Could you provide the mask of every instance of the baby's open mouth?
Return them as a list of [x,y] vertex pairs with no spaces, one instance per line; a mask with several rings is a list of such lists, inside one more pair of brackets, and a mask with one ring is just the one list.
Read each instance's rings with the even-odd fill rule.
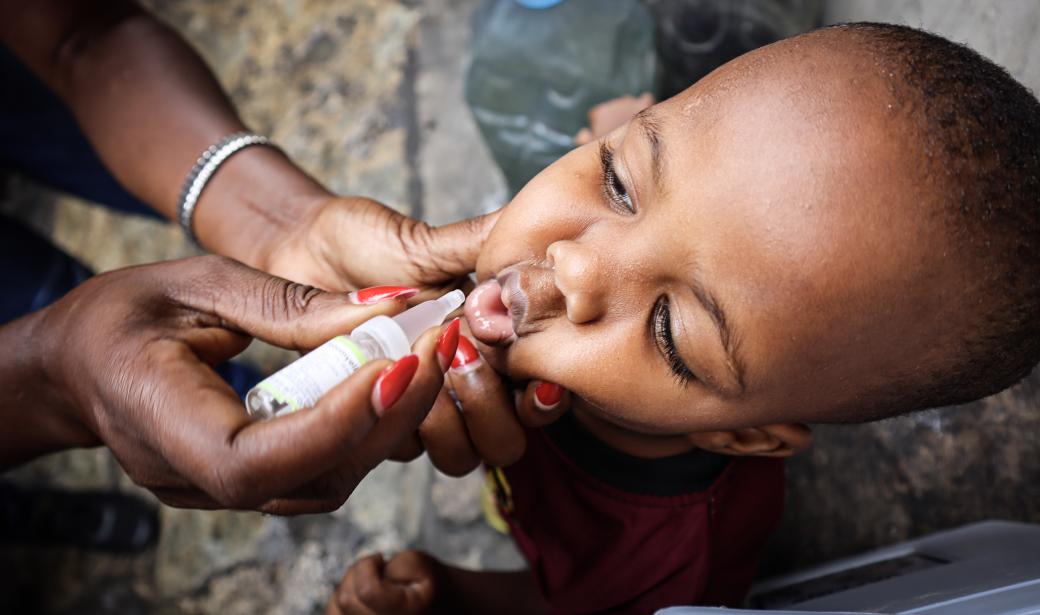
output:
[[515,272],[504,272],[495,279],[490,279],[477,286],[470,294],[465,303],[464,313],[472,333],[480,342],[492,346],[498,346],[510,343],[516,338],[516,330],[515,321],[522,320],[526,298],[517,283],[518,277]]

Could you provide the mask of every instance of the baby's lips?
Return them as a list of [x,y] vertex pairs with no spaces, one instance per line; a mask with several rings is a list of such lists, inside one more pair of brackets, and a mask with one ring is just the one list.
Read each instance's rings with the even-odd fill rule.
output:
[[501,298],[502,288],[496,280],[490,279],[477,286],[470,294],[465,303],[464,314],[473,336],[481,342],[490,346],[502,345],[511,342],[515,336],[512,317]]

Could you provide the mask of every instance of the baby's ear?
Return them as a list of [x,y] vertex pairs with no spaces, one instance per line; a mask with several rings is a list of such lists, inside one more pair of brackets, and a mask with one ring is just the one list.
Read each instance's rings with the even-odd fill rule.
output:
[[721,454],[740,456],[787,457],[806,449],[811,443],[812,435],[809,427],[800,423],[790,423],[732,430],[693,433],[688,436],[691,442],[699,448]]

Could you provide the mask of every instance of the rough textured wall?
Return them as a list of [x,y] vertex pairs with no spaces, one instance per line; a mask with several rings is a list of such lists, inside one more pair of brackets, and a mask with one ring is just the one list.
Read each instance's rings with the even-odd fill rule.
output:
[[[149,0],[149,5],[199,49],[255,129],[271,134],[303,166],[341,192],[376,197],[398,209],[441,223],[493,209],[505,199],[505,190],[465,110],[461,88],[470,13],[479,0],[261,0]],[[158,549],[137,557],[92,555],[70,551],[0,550],[0,567],[8,572],[0,583],[0,612],[20,597],[48,612],[133,613],[315,613],[348,562],[361,553],[419,545],[470,566],[517,566],[509,544],[484,529],[474,507],[478,478],[455,481],[439,476],[424,462],[409,465],[387,464],[369,477],[346,506],[332,515],[279,519],[253,514],[161,510],[163,533]],[[1040,375],[1034,374],[1027,384],[978,404],[869,425],[817,428],[814,449],[790,464],[789,510],[765,568],[778,571],[984,518],[1040,520]],[[827,19],[896,21],[925,27],[972,45],[1034,88],[1040,86],[1040,6],[1030,0],[978,2],[832,0]],[[98,270],[194,253],[176,228],[151,220],[117,215],[11,177],[0,208],[25,219]],[[108,452],[97,450],[56,455],[16,472],[17,480],[66,487],[135,490]],[[284,354],[251,347],[251,358],[270,369],[289,357]]]

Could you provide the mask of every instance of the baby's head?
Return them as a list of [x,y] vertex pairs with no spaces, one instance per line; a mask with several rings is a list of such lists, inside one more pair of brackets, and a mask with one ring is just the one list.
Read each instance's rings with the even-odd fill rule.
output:
[[861,421],[976,399],[1014,384],[1037,363],[1040,341],[1040,106],[1030,93],[999,68],[966,48],[911,28],[856,23],[828,28],[759,49],[723,66],[678,96],[652,107],[600,141],[578,148],[535,177],[503,212],[478,261],[479,286],[466,306],[470,326],[495,367],[517,379],[540,378],[559,383],[581,397],[583,411],[611,428],[655,438],[791,423]]

